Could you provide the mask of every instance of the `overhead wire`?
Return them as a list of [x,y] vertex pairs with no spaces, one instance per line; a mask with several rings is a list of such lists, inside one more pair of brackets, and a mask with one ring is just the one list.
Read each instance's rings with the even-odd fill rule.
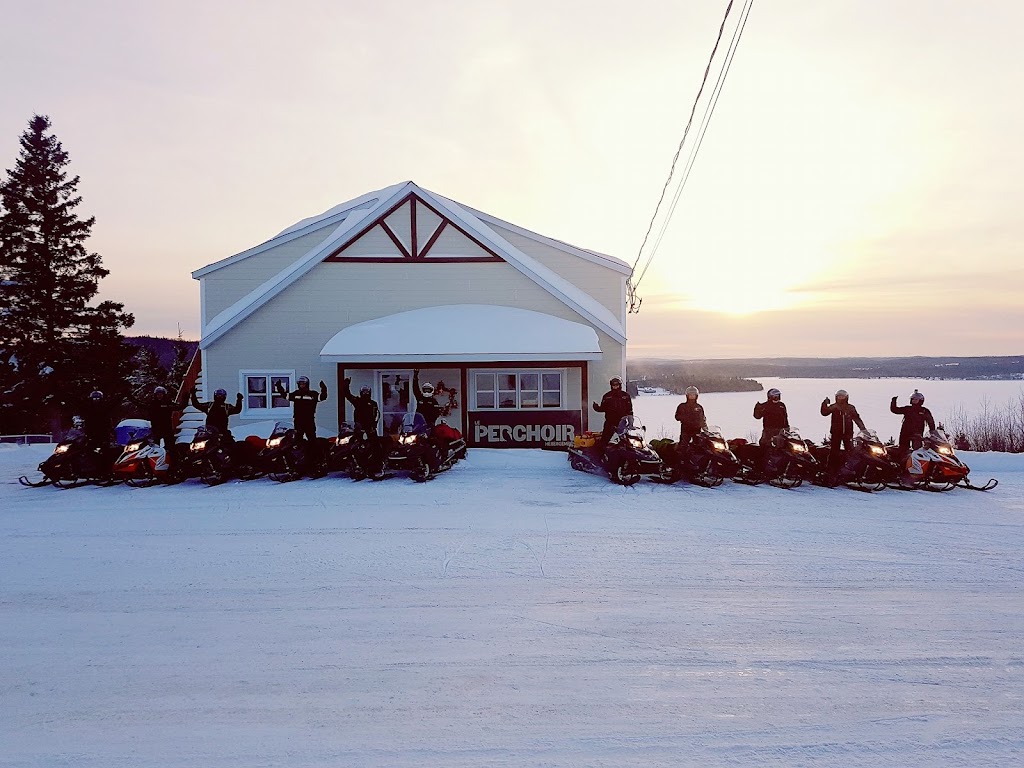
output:
[[664,236],[694,162],[712,116],[752,7],[754,0],[745,0],[740,16],[729,45],[698,130],[698,140],[691,150],[684,167],[683,175],[676,189],[668,211],[638,278],[633,279],[641,260],[675,172],[678,161],[689,134],[727,23],[733,6],[733,0],[729,0],[721,24],[687,123],[671,164],[670,169],[627,281],[630,314],[637,312],[642,301],[636,294],[636,289],[650,265]]

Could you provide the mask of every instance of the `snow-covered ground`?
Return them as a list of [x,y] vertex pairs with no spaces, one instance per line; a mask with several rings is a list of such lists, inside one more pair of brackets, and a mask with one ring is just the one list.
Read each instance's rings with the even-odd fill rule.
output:
[[0,766],[226,766],[874,766],[1021,765],[1024,754],[1024,456],[966,454],[976,480],[996,475],[1002,482],[992,493],[859,492],[808,487],[791,491],[728,484],[718,489],[643,484],[626,489],[569,469],[563,453],[471,450],[469,460],[424,486],[403,478],[355,484],[338,477],[280,485],[265,480],[214,487],[29,489],[15,483],[44,456],[44,447],[0,447]]

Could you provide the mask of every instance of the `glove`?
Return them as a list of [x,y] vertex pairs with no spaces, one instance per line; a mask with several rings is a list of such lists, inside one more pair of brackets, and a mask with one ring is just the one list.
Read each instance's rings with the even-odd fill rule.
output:
[[243,399],[243,395],[239,392],[240,393],[236,393],[236,402],[242,403]]
[[[351,377],[347,377],[343,380],[346,387],[350,387],[351,383]],[[321,381],[321,385],[323,384]]]
[[596,410],[600,407],[599,404],[595,400],[592,404],[593,409]]
[[825,397],[827,398],[824,398],[823,402],[826,406],[830,405],[830,401],[831,402],[829,397]]
[[319,386],[321,390],[326,390],[326,386],[325,382],[321,380],[320,382],[319,380]]

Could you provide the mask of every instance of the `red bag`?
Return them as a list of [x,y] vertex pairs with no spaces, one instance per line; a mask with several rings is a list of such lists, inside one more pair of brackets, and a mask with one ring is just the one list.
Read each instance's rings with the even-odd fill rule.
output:
[[434,428],[434,435],[439,438],[443,439],[450,442],[462,438],[461,432],[445,423],[439,423]]

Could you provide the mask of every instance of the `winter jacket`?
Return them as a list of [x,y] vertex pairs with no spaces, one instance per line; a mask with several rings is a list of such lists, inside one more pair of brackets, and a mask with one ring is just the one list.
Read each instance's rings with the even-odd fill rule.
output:
[[890,406],[890,411],[894,414],[903,415],[900,437],[900,442],[904,443],[906,438],[923,436],[926,424],[931,432],[935,430],[935,423],[930,410],[922,405],[897,406],[897,397],[893,397]]
[[707,426],[705,414],[703,407],[697,402],[688,400],[679,404],[675,412],[675,419],[681,423],[681,434],[695,434]]
[[822,401],[820,412],[822,416],[831,416],[831,436],[852,438],[854,423],[861,431],[866,428],[856,408],[848,402],[838,402],[829,404],[827,398]]
[[206,426],[216,429],[223,433],[229,433],[229,416],[241,413],[243,398],[239,392],[236,396],[236,401],[234,405],[224,402],[213,401],[204,403],[199,402],[194,391],[192,391],[190,400],[193,407],[206,414]]
[[111,442],[112,436],[112,409],[109,403],[104,400],[95,401],[90,399],[83,404],[80,414],[83,420],[82,430],[88,441],[99,444]]
[[159,399],[155,397],[150,399],[138,399],[130,395],[129,400],[143,411],[151,426],[151,434],[155,436],[173,436],[173,413],[184,409],[186,405],[177,403],[169,398]]
[[293,405],[293,416],[296,426],[313,423],[315,416],[315,412],[318,402],[328,399],[326,386],[321,383],[320,392],[316,391],[311,388],[297,389],[288,394],[281,385],[277,391],[282,397],[286,397]]
[[755,404],[753,411],[753,415],[755,419],[763,419],[763,428],[767,430],[789,429],[788,413],[786,406],[783,402],[769,400],[763,403],[759,402]]
[[343,396],[353,407],[353,420],[355,424],[370,434],[376,434],[377,426],[380,416],[380,411],[377,403],[368,396],[358,398],[352,395],[346,381],[343,390]]
[[633,414],[632,400],[628,393],[621,389],[617,390],[613,389],[604,394],[600,403],[595,403],[594,408],[597,412],[605,414],[605,423],[616,427],[623,417]]
[[434,396],[425,396],[420,389],[418,375],[414,375],[412,384],[413,386],[413,392],[417,402],[417,406],[416,411],[423,416],[428,426],[433,427],[436,423],[438,418],[443,415],[443,408]]

